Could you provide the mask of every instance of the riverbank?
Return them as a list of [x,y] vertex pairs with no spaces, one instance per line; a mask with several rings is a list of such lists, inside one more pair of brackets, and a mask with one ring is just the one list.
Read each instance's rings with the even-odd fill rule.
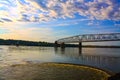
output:
[[[21,46],[36,46],[41,47],[39,46],[44,47],[55,47],[55,43],[48,42],[40,41],[29,41],[21,40],[17,40],[7,39],[9,40],[0,39],[0,45],[14,46],[18,46],[16,47]],[[83,45],[80,47],[84,47],[95,48],[120,48],[120,46],[116,46],[110,45],[109,46],[103,45]],[[79,47],[79,45],[77,44],[65,44],[65,47]],[[60,47],[60,44],[56,45]]]
[[51,63],[43,63],[39,64],[35,63],[31,63],[27,64],[20,64],[14,65],[0,69],[0,80],[2,79],[5,80],[107,80],[110,75],[109,73],[108,75],[108,73],[98,69],[86,66],[78,65],[67,64]]

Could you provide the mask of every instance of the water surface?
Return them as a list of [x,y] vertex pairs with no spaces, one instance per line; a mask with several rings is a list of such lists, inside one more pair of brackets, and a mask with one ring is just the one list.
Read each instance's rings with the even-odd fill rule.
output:
[[115,72],[115,73],[120,72],[120,49],[118,48],[82,48],[82,50],[81,50],[78,48],[65,48],[65,49],[50,47],[28,47],[22,46],[18,47],[12,46],[0,46],[0,61],[1,67],[6,66],[12,65],[15,64],[23,64],[27,62],[39,63],[50,62],[56,62],[65,63],[80,64],[87,65],[99,68],[110,71]]

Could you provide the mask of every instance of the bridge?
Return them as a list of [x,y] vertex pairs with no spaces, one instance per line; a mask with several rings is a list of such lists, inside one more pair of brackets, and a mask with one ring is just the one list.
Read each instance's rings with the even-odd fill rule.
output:
[[61,47],[64,47],[64,44],[67,43],[79,43],[79,47],[82,47],[82,42],[95,42],[108,41],[120,41],[120,33],[107,33],[105,34],[86,34],[73,36],[60,39],[55,41],[56,46],[58,45],[56,44],[61,44]]

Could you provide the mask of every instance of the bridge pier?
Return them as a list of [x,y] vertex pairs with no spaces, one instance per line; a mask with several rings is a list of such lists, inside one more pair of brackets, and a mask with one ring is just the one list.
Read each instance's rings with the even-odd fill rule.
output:
[[59,42],[55,41],[54,46],[56,49],[58,47],[65,48],[65,43],[63,42],[59,44],[57,43]]
[[82,48],[82,42],[79,42],[79,48]]
[[82,53],[82,42],[79,42],[79,47],[78,45],[79,51],[80,56]]
[[56,48],[60,46],[59,45],[57,41],[56,40],[54,44]]
[[65,48],[65,43],[63,41],[60,45],[61,48]]

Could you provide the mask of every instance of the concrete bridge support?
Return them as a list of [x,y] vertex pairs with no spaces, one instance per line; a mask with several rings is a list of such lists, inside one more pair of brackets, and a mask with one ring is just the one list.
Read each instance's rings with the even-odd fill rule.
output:
[[65,48],[65,43],[63,41],[60,45],[61,48]]
[[54,44],[56,48],[60,46],[59,45],[57,41],[56,40]]
[[58,47],[65,48],[65,43],[63,42],[59,44],[58,43],[56,40],[54,44],[56,48]]
[[79,42],[79,48],[82,48],[82,42]]
[[82,42],[79,42],[79,54],[82,54]]

